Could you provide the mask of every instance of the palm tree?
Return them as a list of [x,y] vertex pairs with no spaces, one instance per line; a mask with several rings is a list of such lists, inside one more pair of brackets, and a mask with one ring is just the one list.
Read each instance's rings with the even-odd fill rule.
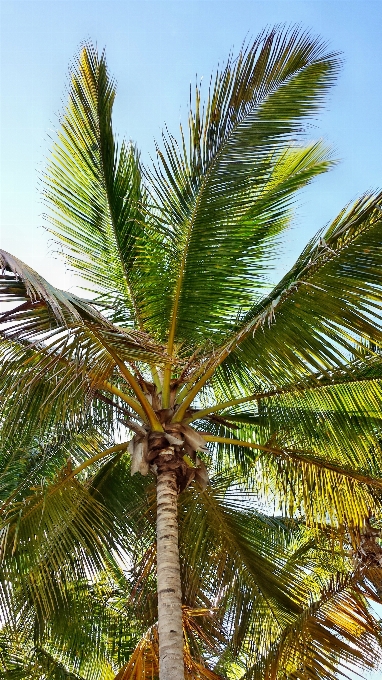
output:
[[[1,250],[1,291],[6,301],[19,304],[3,314],[1,391],[2,403],[2,598],[8,628],[5,654],[20,671],[20,625],[28,641],[49,637],[50,650],[40,650],[35,673],[64,672],[53,655],[66,636],[78,656],[78,627],[67,631],[62,611],[92,612],[84,636],[97,646],[101,619],[93,586],[107,577],[118,595],[125,580],[115,554],[129,554],[136,582],[126,592],[139,607],[121,617],[139,637],[123,633],[129,661],[117,678],[144,677],[135,662],[155,648],[158,622],[160,680],[215,676],[203,663],[192,667],[196,642],[183,643],[192,628],[204,652],[211,641],[216,672],[247,673],[246,677],[330,678],[344,663],[375,663],[379,631],[365,597],[379,599],[378,524],[380,516],[382,476],[381,425],[381,265],[382,194],[371,192],[343,210],[326,230],[308,244],[294,266],[274,288],[267,277],[275,263],[282,232],[290,225],[295,192],[334,164],[322,142],[307,143],[305,125],[319,110],[339,68],[339,59],[322,42],[298,30],[275,29],[262,34],[214,76],[204,106],[197,86],[190,110],[188,139],[181,130],[180,143],[167,132],[153,168],[143,168],[134,145],[115,142],[111,117],[116,88],[106,69],[105,55],[86,44],[72,72],[68,103],[44,182],[52,234],[61,245],[69,266],[79,273],[92,297],[90,301],[54,288],[19,259]],[[105,606],[106,629],[111,631],[120,614]],[[158,608],[151,577],[156,554]],[[156,672],[155,652],[151,652],[151,673]],[[133,476],[124,474],[129,457]],[[151,532],[156,515],[156,541]]]

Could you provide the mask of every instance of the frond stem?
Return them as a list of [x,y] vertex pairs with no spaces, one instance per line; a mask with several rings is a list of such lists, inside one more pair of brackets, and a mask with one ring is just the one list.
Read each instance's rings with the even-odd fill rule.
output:
[[131,386],[147,417],[151,428],[155,431],[163,431],[162,426],[155,413],[151,405],[147,399],[137,381],[127,368],[124,363],[110,348],[105,345],[105,347],[111,355],[123,376]]
[[196,420],[203,418],[209,414],[229,408],[233,406],[254,401],[258,401],[276,396],[280,396],[294,392],[300,394],[309,391],[315,391],[321,389],[330,388],[343,385],[366,383],[374,382],[378,383],[381,379],[378,375],[377,377],[353,376],[349,377],[344,370],[338,379],[331,378],[326,380],[318,379],[313,383],[306,383],[300,382],[291,384],[279,389],[272,390],[265,392],[261,392],[219,403],[214,406],[204,409],[198,410],[191,416],[184,421],[187,424]]
[[[116,445],[105,450],[88,459],[76,468],[72,470],[61,479],[58,484],[54,484],[47,492],[48,497],[53,494],[70,479],[74,478],[80,472],[99,460],[114,453],[127,450],[129,442],[125,442]],[[24,519],[39,506],[34,505],[30,510],[23,514]],[[9,498],[0,508],[1,513],[9,503]],[[45,502],[45,497],[38,502],[40,504]]]
[[138,401],[110,383],[105,380],[100,387],[100,388],[118,397],[132,408],[143,421],[147,423],[147,417],[143,409]]
[[306,463],[310,464],[321,469],[325,469],[330,470],[336,473],[357,481],[361,483],[382,488],[382,479],[374,478],[364,475],[360,473],[347,470],[337,465],[321,460],[315,460],[308,455],[293,450],[272,448],[266,446],[240,440],[233,439],[226,437],[214,436],[207,433],[201,433],[206,442],[213,442],[245,447],[270,453],[275,456],[280,456],[285,458],[289,458]]
[[159,395],[162,392],[163,388],[159,375],[158,371],[156,366],[152,365],[150,365],[150,369],[153,381]]
[[70,473],[65,479],[65,481],[69,478],[74,477],[89,466],[101,459],[107,456],[118,452],[127,450],[129,442],[123,442],[101,452],[100,452],[91,458],[83,462],[83,463],[73,470]]
[[214,362],[210,368],[206,370],[202,377],[198,380],[194,386],[188,393],[184,400],[181,404],[179,408],[174,415],[173,422],[180,422],[182,421],[187,410],[190,405],[195,397],[213,374],[215,371],[217,366],[228,356],[229,352],[228,350],[225,350],[218,361],[218,363]]

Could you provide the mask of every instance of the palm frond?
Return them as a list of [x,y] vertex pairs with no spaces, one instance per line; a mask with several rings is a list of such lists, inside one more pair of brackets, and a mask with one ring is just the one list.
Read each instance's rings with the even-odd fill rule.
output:
[[26,598],[33,603],[42,620],[64,602],[67,584],[70,579],[85,579],[102,567],[107,549],[111,550],[116,537],[110,519],[103,508],[82,484],[71,478],[70,473],[63,471],[64,478],[47,487],[41,486],[25,497],[23,501],[14,504],[3,513],[1,528],[1,553],[3,576],[14,584],[14,596],[20,589],[21,597]]
[[4,274],[0,282],[0,293],[4,302],[23,301],[21,305],[4,313],[1,317],[1,323],[6,325],[3,335],[10,338],[17,338],[22,341],[36,342],[53,338],[53,344],[62,342],[64,332],[71,337],[67,341],[80,337],[80,343],[85,344],[85,340],[102,345],[102,339],[116,351],[122,359],[145,360],[155,357],[158,362],[163,351],[145,353],[144,345],[155,347],[146,334],[132,328],[126,331],[115,326],[97,311],[92,303],[76,296],[58,289],[51,285],[35,271],[12,255],[4,251],[0,251],[0,264]]
[[115,97],[115,83],[108,73],[104,53],[99,56],[94,46],[85,44],[76,65],[72,67],[68,106],[62,118],[61,127],[45,177],[45,196],[51,212],[49,218],[52,225],[51,231],[64,247],[69,266],[79,273],[97,295],[97,303],[108,312],[114,320],[123,324],[140,326],[140,312],[137,300],[137,283],[134,268],[144,228],[141,204],[145,202],[140,173],[138,156],[133,146],[123,142],[119,148],[113,135],[112,124],[112,110]]
[[377,667],[381,660],[378,636],[375,627],[375,621],[368,610],[366,602],[362,596],[350,587],[346,588],[348,578],[338,577],[323,590],[319,599],[303,612],[298,621],[285,630],[279,643],[275,646],[266,662],[265,675],[247,672],[245,678],[264,677],[268,680],[275,680],[286,676],[294,680],[331,680],[338,677],[348,677],[348,673],[356,668],[360,671]]
[[[92,414],[78,422],[68,419],[63,427],[59,429],[56,422],[51,428],[37,428],[29,427],[29,422],[22,432],[20,427],[16,427],[12,434],[1,432],[0,459],[0,502],[9,505],[15,498],[20,499],[29,487],[38,486],[43,479],[52,479],[69,461],[74,469],[90,459],[98,452],[109,448],[112,441],[113,426],[108,415],[105,410],[98,412],[94,409]],[[4,427],[9,423],[6,419]]]
[[271,295],[253,309],[245,322],[217,357],[221,356],[223,363],[216,375],[216,386],[230,394],[230,383],[236,391],[250,390],[257,391],[260,383],[270,389],[282,387],[288,383],[311,378],[318,373],[330,378],[331,372],[344,368],[354,356],[362,359],[365,354],[365,342],[369,341],[377,346],[381,343],[379,272],[382,252],[380,246],[382,219],[379,205],[382,199],[381,193],[364,197],[339,215],[320,239],[311,243],[304,251],[295,265],[274,290]]
[[185,497],[181,511],[180,546],[185,601],[211,608],[211,621],[207,622],[213,633],[217,649],[223,633],[233,646],[239,646],[245,633],[250,613],[254,607],[260,606],[268,612],[272,625],[278,627],[280,621],[288,621],[298,610],[298,602],[302,595],[299,591],[298,580],[294,565],[284,570],[287,539],[284,527],[275,520],[268,518],[256,509],[256,497],[246,488],[245,483],[239,484],[235,473],[224,472],[212,479],[212,485],[201,494]]
[[[301,448],[289,448],[281,443],[277,444],[277,434],[262,444],[257,444],[251,429],[247,429],[245,438],[242,429],[242,439],[235,439],[230,431],[228,436],[205,434],[205,440],[214,443],[213,454],[219,465],[240,465],[247,475],[249,483],[266,505],[270,503],[275,512],[281,512],[292,518],[296,516],[303,517],[309,526],[325,524],[336,527],[343,526],[351,531],[362,526],[369,512],[380,515],[382,480],[380,469],[376,464],[373,472],[367,471],[358,464],[349,462],[349,458],[341,461],[340,452],[328,459],[320,454],[320,449],[308,450]],[[371,456],[378,461],[380,457],[380,445],[371,450]],[[224,431],[220,424],[220,432]]]
[[61,432],[71,428],[75,432],[91,419],[100,425],[103,417],[103,431],[109,426],[111,433],[114,429],[112,413],[110,408],[94,398],[91,377],[87,374],[86,365],[81,366],[69,362],[41,347],[37,349],[20,343],[3,340],[0,351],[3,369],[0,377],[1,411],[1,444],[4,450],[12,451],[12,447],[18,449],[30,441],[35,436],[37,440],[44,440],[48,437],[60,439]]
[[190,136],[189,151],[184,140],[179,148],[171,135],[164,136],[164,153],[158,149],[160,165],[148,175],[152,187],[155,210],[152,218],[157,227],[168,231],[164,247],[159,245],[154,267],[147,262],[148,275],[145,281],[145,314],[150,330],[168,339],[170,350],[174,343],[185,343],[193,349],[207,340],[214,345],[228,332],[237,317],[249,310],[259,295],[265,272],[275,255],[274,245],[280,232],[288,224],[294,191],[331,166],[325,149],[318,143],[299,148],[295,143],[300,134],[304,119],[316,112],[335,77],[339,63],[336,55],[327,53],[321,42],[296,30],[275,29],[262,34],[235,59],[231,58],[211,82],[207,103],[203,111],[198,87],[195,96],[195,106],[189,117]]
[[[2,251],[0,255],[3,266],[11,275],[6,274],[0,282],[0,293],[8,300],[25,300],[21,305],[4,313],[0,319],[3,326],[1,351],[3,367],[0,380],[0,388],[5,409],[9,400],[14,400],[19,410],[27,401],[27,407],[42,418],[49,411],[50,415],[74,411],[83,408],[84,403],[98,388],[105,389],[105,381],[118,382],[112,374],[117,366],[125,378],[130,375],[124,362],[153,361],[159,364],[166,359],[161,348],[142,331],[124,330],[115,326],[96,311],[91,303],[53,287],[21,261]],[[139,410],[138,401],[133,399],[130,403]],[[134,392],[129,383],[126,387],[126,392]]]

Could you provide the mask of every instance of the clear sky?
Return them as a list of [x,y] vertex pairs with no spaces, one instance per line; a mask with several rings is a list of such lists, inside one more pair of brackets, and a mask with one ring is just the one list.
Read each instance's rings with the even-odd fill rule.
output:
[[190,81],[195,83],[195,75],[204,76],[207,85],[210,74],[227,56],[231,48],[238,50],[244,39],[254,36],[264,27],[278,23],[298,23],[327,39],[332,49],[344,52],[344,67],[327,107],[311,137],[322,136],[332,144],[341,163],[333,172],[317,181],[302,196],[296,227],[288,237],[280,273],[288,267],[309,237],[332,218],[349,201],[368,189],[382,186],[382,138],[380,131],[382,48],[380,32],[382,21],[382,0],[280,0],[234,0],[157,0],[139,1],[1,0],[1,245],[34,267],[53,283],[62,287],[72,286],[74,282],[65,272],[62,264],[53,258],[48,236],[41,227],[43,208],[39,194],[38,177],[43,168],[64,96],[68,65],[84,39],[91,38],[101,48],[106,47],[109,67],[119,83],[115,111],[115,126],[120,135],[135,140],[146,159],[154,151],[153,139],[159,137],[164,123],[177,134],[179,120],[186,115]]

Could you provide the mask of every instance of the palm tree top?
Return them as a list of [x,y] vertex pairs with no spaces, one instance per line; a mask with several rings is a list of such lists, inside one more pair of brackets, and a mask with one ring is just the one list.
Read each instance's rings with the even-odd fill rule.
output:
[[[157,672],[156,592],[150,579],[156,552],[152,523],[157,509],[152,483],[156,478],[158,493],[172,492],[175,511],[178,492],[184,630],[222,655],[215,669],[234,668],[230,653],[244,664],[243,678],[278,678],[282,666],[292,678],[331,678],[339,662],[332,655],[372,664],[377,632],[365,596],[377,597],[378,566],[368,561],[367,587],[360,558],[372,522],[379,526],[382,480],[381,421],[381,272],[382,193],[368,193],[347,207],[305,247],[295,264],[275,287],[268,282],[279,257],[282,234],[291,225],[297,192],[335,164],[323,141],[307,141],[308,132],[338,74],[341,59],[319,39],[297,28],[277,28],[265,31],[214,73],[204,100],[199,85],[191,92],[188,127],[176,137],[164,131],[152,167],[144,167],[133,143],[116,143],[111,120],[116,87],[108,72],[105,55],[87,42],[72,68],[69,96],[43,183],[50,228],[70,268],[80,275],[88,299],[57,289],[13,255],[0,250],[2,300],[17,305],[2,315],[0,394],[2,401],[2,465],[0,479],[4,534],[1,545],[5,583],[14,583],[18,606],[37,618],[41,642],[47,620],[51,642],[62,635],[60,612],[85,602],[96,611],[95,583],[111,582],[118,601],[120,583],[139,608],[148,599],[134,624],[142,637],[124,660],[118,679],[125,680],[141,658],[150,659],[152,673]],[[190,676],[217,677],[204,666],[193,666],[197,645],[190,641],[185,653]],[[114,558],[118,551],[129,555],[135,570],[128,585]],[[113,597],[105,609],[105,631],[120,620]],[[313,641],[305,646],[304,629]]]

